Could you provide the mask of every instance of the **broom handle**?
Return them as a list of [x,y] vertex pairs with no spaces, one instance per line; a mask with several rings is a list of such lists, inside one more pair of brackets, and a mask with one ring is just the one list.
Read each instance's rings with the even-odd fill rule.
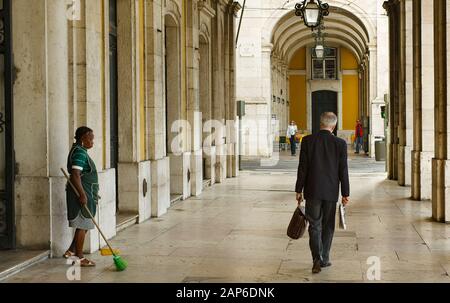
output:
[[[114,257],[115,255],[112,248],[102,231],[97,223],[94,218],[87,205],[84,205],[84,206],[92,220],[95,225],[111,251]],[[73,184],[70,179],[70,178],[66,172],[62,167],[61,170],[66,178],[68,182],[76,194],[79,199],[80,195],[78,191]]]

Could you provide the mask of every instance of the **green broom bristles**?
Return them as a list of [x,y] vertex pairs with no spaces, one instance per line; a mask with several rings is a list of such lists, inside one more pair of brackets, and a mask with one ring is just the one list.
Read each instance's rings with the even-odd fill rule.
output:
[[116,256],[116,254],[113,258],[115,266],[116,266],[117,271],[124,271],[127,267],[127,262],[119,256]]

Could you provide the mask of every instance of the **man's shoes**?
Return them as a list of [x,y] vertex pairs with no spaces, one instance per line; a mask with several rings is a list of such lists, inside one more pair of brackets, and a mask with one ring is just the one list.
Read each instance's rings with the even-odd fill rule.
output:
[[332,266],[332,263],[328,262],[321,262],[321,265],[319,265],[323,268],[329,267]]
[[318,261],[314,261],[313,267],[312,269],[312,273],[315,274],[316,274],[321,272],[321,264],[320,260],[316,260]]

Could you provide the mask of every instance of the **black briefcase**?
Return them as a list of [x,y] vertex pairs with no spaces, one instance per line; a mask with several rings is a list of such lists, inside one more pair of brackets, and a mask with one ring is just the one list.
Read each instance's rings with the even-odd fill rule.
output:
[[295,211],[292,217],[288,227],[287,232],[288,237],[289,237],[296,240],[297,239],[302,238],[307,228],[308,222],[305,215],[305,208],[301,206],[298,206]]

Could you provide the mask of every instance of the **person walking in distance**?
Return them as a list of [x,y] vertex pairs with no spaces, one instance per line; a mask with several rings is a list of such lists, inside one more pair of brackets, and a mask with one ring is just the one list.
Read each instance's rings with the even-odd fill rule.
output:
[[344,140],[333,135],[333,132],[337,124],[337,118],[335,114],[331,112],[326,112],[321,115],[321,129],[318,133],[304,137],[302,141],[300,153],[300,160],[298,168],[296,186],[296,199],[299,203],[306,199],[305,215],[309,223],[309,243],[313,261],[312,273],[319,273],[323,267],[328,267],[332,265],[329,260],[331,247],[335,226],[336,205],[339,197],[339,185],[341,186],[342,202],[344,206],[349,203],[350,189],[348,172],[347,153],[347,145]]
[[295,136],[298,130],[297,126],[295,122],[296,121],[291,121],[290,125],[288,126],[287,133],[287,138],[291,139],[290,140],[291,151],[291,155],[294,156],[296,155],[296,140]]
[[359,154],[360,148],[362,149],[363,147],[363,136],[364,132],[363,131],[363,127],[360,120],[357,120],[356,126],[355,129],[355,137],[356,149],[355,154]]

